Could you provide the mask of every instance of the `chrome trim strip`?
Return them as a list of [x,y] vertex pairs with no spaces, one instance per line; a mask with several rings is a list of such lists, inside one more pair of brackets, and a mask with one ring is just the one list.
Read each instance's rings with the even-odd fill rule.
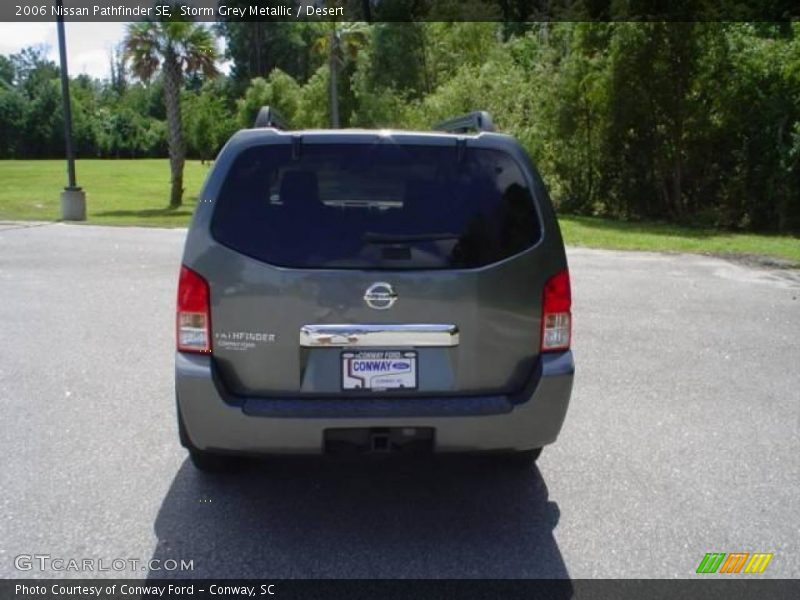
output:
[[334,324],[330,325],[305,325],[300,329],[300,347],[412,347],[425,346],[450,347],[459,345],[459,331],[457,326],[449,324],[383,324],[379,325],[361,324]]

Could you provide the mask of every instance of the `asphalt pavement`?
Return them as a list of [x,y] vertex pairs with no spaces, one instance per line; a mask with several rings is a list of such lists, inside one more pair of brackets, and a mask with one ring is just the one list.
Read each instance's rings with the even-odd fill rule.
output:
[[[518,474],[482,460],[355,462],[291,460],[251,465],[237,473],[211,478],[195,472],[177,441],[173,392],[174,298],[184,230],[93,227],[84,225],[1,223],[0,236],[0,577],[80,577],[87,573],[25,567],[28,554],[70,559],[162,561],[94,575],[138,577],[574,577],[691,577],[706,552],[767,552],[775,554],[762,577],[800,577],[800,271],[755,268],[712,257],[568,249],[574,300],[575,390],[560,440],[545,450],[536,469]],[[169,560],[194,561],[192,571],[156,571]]]

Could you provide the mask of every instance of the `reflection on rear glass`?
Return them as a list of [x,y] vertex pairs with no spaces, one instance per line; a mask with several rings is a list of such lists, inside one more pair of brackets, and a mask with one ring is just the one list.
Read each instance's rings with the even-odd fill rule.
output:
[[299,158],[293,158],[289,145],[268,145],[251,148],[238,156],[225,180],[212,221],[212,234],[218,241],[238,251],[271,264],[301,268],[377,268],[400,269],[478,267],[513,255],[538,242],[540,229],[531,194],[519,167],[509,155],[497,150],[467,149],[459,161],[455,148],[380,143],[367,145],[305,145]]

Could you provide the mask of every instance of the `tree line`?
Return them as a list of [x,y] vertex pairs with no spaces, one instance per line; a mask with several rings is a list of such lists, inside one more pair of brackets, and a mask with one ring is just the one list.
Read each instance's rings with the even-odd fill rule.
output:
[[[394,127],[428,129],[437,120],[479,108],[491,111],[499,130],[515,135],[529,151],[562,211],[627,219],[656,219],[730,229],[800,233],[800,24],[742,23],[509,23],[475,22],[385,23],[232,22],[190,27],[224,38],[230,73],[219,76],[213,61],[199,65],[189,56],[181,65],[178,94],[181,142],[190,157],[210,160],[234,130],[251,126],[260,105],[275,105],[294,127]],[[79,76],[72,79],[76,146],[80,157],[167,157],[170,145],[166,97],[171,89],[163,60],[142,71],[129,30],[127,46],[110,56],[110,78],[101,81]],[[58,68],[34,48],[0,59],[0,158],[60,157],[63,153]]]

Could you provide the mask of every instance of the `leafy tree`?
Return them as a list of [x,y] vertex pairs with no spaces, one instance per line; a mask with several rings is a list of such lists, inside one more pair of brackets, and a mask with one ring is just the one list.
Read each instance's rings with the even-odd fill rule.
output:
[[277,69],[272,72],[267,79],[257,78],[252,81],[243,98],[237,102],[237,122],[240,127],[248,128],[252,126],[259,109],[265,105],[274,106],[294,128],[321,128],[329,124],[329,114],[327,108],[327,102],[329,93],[327,68],[323,66],[302,86],[287,74]]
[[424,49],[425,79],[430,89],[434,89],[439,85],[445,83],[464,65],[477,66],[485,64],[495,49],[500,47],[500,29],[498,23],[488,22],[437,22],[425,24]]
[[4,133],[0,148],[5,156],[26,157],[30,156],[43,157],[55,156],[63,152],[63,120],[57,69],[54,63],[46,59],[42,48],[29,47],[1,61],[3,67],[5,83],[0,82],[0,128]]
[[44,47],[28,47],[23,49],[18,53],[10,56],[14,77],[14,82],[29,96],[33,96],[38,87],[44,82],[59,77],[59,70],[55,64],[46,58]]
[[0,55],[0,89],[9,89],[14,85],[16,71],[15,66],[11,59],[4,55]]
[[125,59],[125,52],[124,45],[120,44],[111,49],[109,56],[109,70],[110,76],[109,85],[112,90],[120,96],[124,94],[128,86],[128,71]]
[[[226,40],[226,58],[232,62],[231,75],[237,95],[243,93],[251,80],[258,77],[266,77],[276,68],[282,70],[301,83],[305,83],[322,63],[322,58],[311,51],[313,41],[318,38],[323,27],[321,23],[305,21],[295,23],[264,20],[256,22],[243,21],[236,19],[218,23],[217,30]],[[247,7],[252,3],[248,0],[235,0],[227,2],[228,6]],[[277,6],[280,2],[270,2],[266,4]]]
[[327,70],[324,66],[319,68],[302,88],[298,100],[297,111],[293,125],[297,127],[316,128],[323,128],[330,124],[330,116],[327,108],[330,88],[328,83],[329,79]]
[[4,89],[0,87],[0,158],[14,158],[18,157],[21,143],[25,135],[25,106],[26,100],[24,96],[15,89]]
[[725,34],[704,57],[705,77],[715,86],[706,103],[715,119],[712,153],[717,157],[718,173],[712,173],[711,195],[716,200],[712,207],[718,225],[761,230],[800,231],[800,157],[797,153],[797,133],[800,121],[800,43],[797,34],[800,30],[795,24],[786,32],[782,26],[763,24],[730,24],[725,29]]
[[181,104],[181,90],[186,75],[201,73],[207,77],[214,77],[218,73],[215,63],[217,56],[215,41],[210,31],[201,25],[186,21],[169,21],[132,23],[128,25],[125,41],[126,55],[136,76],[147,82],[159,72],[163,77],[165,105],[167,115],[171,178],[170,207],[181,206],[183,191],[183,172],[186,152],[182,125]]
[[35,96],[29,99],[26,105],[23,130],[25,134],[21,143],[25,153],[30,156],[44,157],[48,158],[62,155],[64,146],[63,137],[63,117],[60,85],[57,79],[51,79],[37,83]]
[[297,114],[302,87],[292,77],[279,69],[275,69],[269,75],[268,79],[260,78],[253,79],[245,94],[237,103],[237,122],[240,128],[251,128],[261,107],[268,105],[275,108],[293,126],[298,127]]
[[197,93],[187,95],[184,101],[186,120],[186,130],[189,143],[190,155],[199,156],[202,162],[212,159],[236,128],[235,120],[227,109],[224,96],[213,82],[209,82]]
[[372,55],[370,49],[359,54],[351,82],[354,108],[350,118],[350,124],[359,127],[395,127],[409,125],[412,121],[412,114],[415,108],[414,103],[410,102],[406,92],[401,86],[388,85],[384,86],[376,83],[372,63]]
[[374,89],[389,88],[402,92],[406,97],[417,98],[432,91],[432,82],[427,67],[428,56],[426,50],[427,39],[425,24],[415,23],[385,22],[376,24],[372,29],[371,43],[368,47],[370,58],[367,84]]

